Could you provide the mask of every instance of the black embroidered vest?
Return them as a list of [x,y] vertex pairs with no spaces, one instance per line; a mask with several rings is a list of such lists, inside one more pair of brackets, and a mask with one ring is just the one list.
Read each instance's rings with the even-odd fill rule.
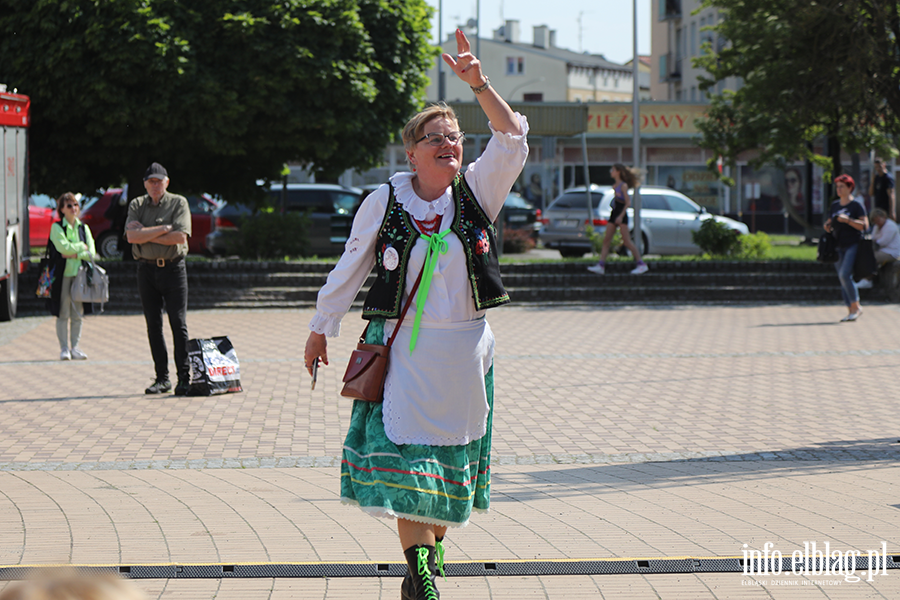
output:
[[[509,303],[509,297],[502,285],[496,246],[496,230],[475,199],[474,195],[461,174],[453,182],[453,196],[455,207],[455,216],[450,228],[461,241],[466,254],[466,263],[476,311]],[[389,186],[390,192],[386,213],[376,244],[376,278],[366,297],[362,316],[365,320],[375,317],[398,318],[401,311],[409,256],[420,235],[413,225],[409,215],[395,198],[393,186]],[[392,271],[385,268],[385,255],[391,248],[399,255],[399,266]]]

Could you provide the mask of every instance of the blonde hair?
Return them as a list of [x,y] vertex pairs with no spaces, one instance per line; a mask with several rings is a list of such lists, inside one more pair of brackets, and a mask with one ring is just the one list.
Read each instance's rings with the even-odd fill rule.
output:
[[458,128],[458,118],[453,108],[443,102],[439,102],[428,106],[410,119],[405,126],[402,132],[402,139],[406,150],[411,152],[415,149],[416,141],[422,137],[422,132],[426,124],[435,119],[440,118],[445,118],[457,124]]
[[40,577],[10,585],[0,593],[0,600],[146,600],[145,594],[129,582],[113,575],[90,576],[77,573],[68,573],[63,575]]

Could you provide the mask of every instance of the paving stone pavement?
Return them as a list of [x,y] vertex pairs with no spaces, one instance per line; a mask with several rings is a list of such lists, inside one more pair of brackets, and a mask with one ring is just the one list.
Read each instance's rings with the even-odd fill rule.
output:
[[[900,557],[900,307],[871,304],[857,323],[837,324],[845,309],[834,305],[783,305],[771,306],[507,307],[490,311],[488,317],[497,339],[492,511],[449,535],[447,561],[560,561],[619,558],[734,557],[769,542],[785,556],[811,542],[843,551],[887,548]],[[192,337],[229,334],[241,359],[244,393],[205,398],[143,395],[153,373],[142,316],[101,315],[87,318],[81,346],[91,357],[83,362],[58,362],[54,319],[40,316],[0,325],[0,565],[60,564],[255,563],[401,561],[394,525],[340,504],[338,462],[351,404],[338,396],[341,375],[362,323],[357,312],[344,319],[344,335],[329,342],[330,361],[313,392],[302,365],[310,311],[191,311],[187,320]],[[900,567],[855,583],[839,576],[700,573],[451,577],[440,585],[443,598],[900,598]],[[150,579],[134,581],[153,598],[398,598],[399,578]]]

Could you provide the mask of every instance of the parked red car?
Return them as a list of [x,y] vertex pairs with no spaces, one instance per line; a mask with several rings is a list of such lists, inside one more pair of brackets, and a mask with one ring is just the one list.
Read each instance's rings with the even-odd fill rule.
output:
[[53,222],[58,221],[57,212],[53,207],[56,202],[48,196],[42,195],[32,195],[29,199],[28,207],[29,215],[29,244],[30,248],[46,247],[49,238],[50,228]]
[[[112,229],[112,224],[108,216],[111,203],[118,203],[122,201],[122,189],[114,188],[105,191],[98,199],[87,202],[82,210],[81,218],[91,229],[98,253],[102,256],[107,258],[121,256],[118,247],[118,237],[121,233]],[[207,253],[206,242],[206,236],[211,232],[211,215],[218,205],[207,195],[187,196],[191,213],[192,233],[189,239],[189,252],[197,254]]]

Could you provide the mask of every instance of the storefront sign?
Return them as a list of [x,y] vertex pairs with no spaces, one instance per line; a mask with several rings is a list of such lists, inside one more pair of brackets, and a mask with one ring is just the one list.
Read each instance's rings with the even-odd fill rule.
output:
[[[640,134],[645,135],[666,135],[690,137],[698,135],[699,131],[695,125],[695,120],[705,118],[706,106],[697,104],[643,103],[640,107]],[[628,103],[599,103],[588,105],[588,134],[632,135],[632,105]]]

